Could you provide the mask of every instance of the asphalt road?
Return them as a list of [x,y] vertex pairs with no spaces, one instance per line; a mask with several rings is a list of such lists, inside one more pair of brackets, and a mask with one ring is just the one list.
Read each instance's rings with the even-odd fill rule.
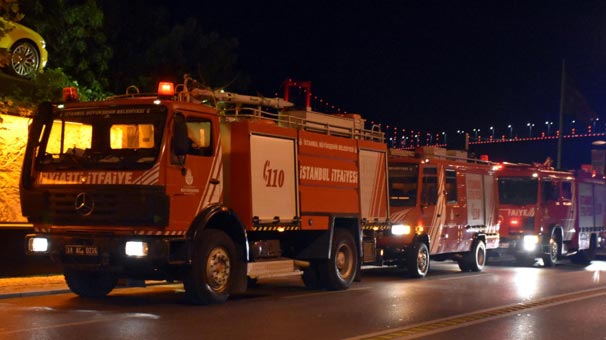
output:
[[395,270],[365,269],[362,281],[355,283],[349,290],[335,292],[306,290],[299,278],[286,278],[263,281],[243,295],[236,296],[223,305],[197,306],[188,304],[180,284],[117,289],[104,299],[81,299],[70,293],[44,296],[33,296],[0,300],[0,338],[23,339],[229,339],[410,339],[605,339],[606,314],[601,307],[606,301],[606,262],[597,262],[587,268],[565,263],[554,268],[527,267],[521,268],[505,265],[489,265],[483,273],[460,273],[456,264],[432,262],[433,269],[425,280],[406,279],[405,273]]

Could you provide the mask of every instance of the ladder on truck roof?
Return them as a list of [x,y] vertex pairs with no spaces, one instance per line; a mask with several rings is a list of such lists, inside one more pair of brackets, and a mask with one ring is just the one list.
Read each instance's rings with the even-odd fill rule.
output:
[[[224,91],[196,88],[189,89],[186,85],[191,79],[186,77],[186,83],[182,85],[182,90],[178,92],[178,101],[192,102],[201,104],[206,103],[218,108],[225,120],[250,119],[263,119],[275,123],[280,126],[302,129],[308,131],[350,138],[384,142],[384,134],[381,130],[379,125],[373,125],[370,130],[365,128],[365,120],[358,114],[328,114],[307,110],[296,110],[293,103],[277,97],[271,98],[238,94]],[[275,109],[277,112],[270,112],[262,109],[265,108]],[[223,107],[228,105],[232,106],[228,108]]]

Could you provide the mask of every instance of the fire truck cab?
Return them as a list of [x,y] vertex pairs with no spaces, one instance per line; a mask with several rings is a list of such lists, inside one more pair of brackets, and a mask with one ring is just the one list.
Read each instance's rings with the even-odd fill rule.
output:
[[532,165],[522,164],[502,163],[498,172],[500,233],[501,239],[500,248],[513,255],[520,264],[532,264],[537,257],[541,258],[546,266],[554,266],[561,256],[571,254],[579,250],[578,237],[575,229],[576,203],[576,185],[574,173],[569,171],[557,171],[539,164]]
[[481,271],[485,264],[488,249],[497,248],[499,240],[496,199],[497,192],[495,175],[490,164],[476,159],[467,159],[467,153],[426,146],[415,151],[391,150],[389,161],[389,187],[391,222],[392,226],[386,229],[369,230],[366,235],[368,240],[376,239],[376,264],[406,267],[412,277],[426,277],[430,267],[430,260],[456,260],[463,271]]

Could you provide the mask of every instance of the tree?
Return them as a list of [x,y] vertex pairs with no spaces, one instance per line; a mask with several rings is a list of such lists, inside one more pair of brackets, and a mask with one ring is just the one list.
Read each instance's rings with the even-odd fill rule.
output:
[[47,67],[52,69],[59,67],[71,78],[76,79],[81,88],[81,92],[87,92],[89,97],[93,99],[104,97],[108,85],[107,74],[109,61],[112,55],[112,50],[108,44],[104,32],[104,14],[95,0],[21,0],[21,7],[25,15],[23,22],[40,33],[45,39],[49,57]]
[[[17,22],[21,20],[23,16],[19,9],[19,5],[17,0],[0,0],[0,39],[11,30],[15,27],[9,22]],[[0,49],[0,67],[4,67],[8,64],[9,58],[9,54],[7,49]]]
[[[192,18],[182,18],[181,14],[171,13],[172,7],[159,5],[154,1],[135,0],[123,1],[77,0],[20,0],[21,8],[25,15],[23,23],[35,29],[45,38],[49,57],[46,71],[59,68],[71,79],[75,79],[83,98],[96,99],[106,96],[106,92],[121,93],[130,85],[136,85],[143,91],[156,91],[155,85],[160,80],[181,81],[185,72],[207,86],[215,88],[229,86],[232,91],[245,89],[248,84],[248,77],[237,71],[237,54],[238,40],[231,38],[225,38],[214,32],[208,33]],[[58,79],[56,71],[51,79]]]
[[106,15],[107,38],[114,50],[114,57],[110,63],[110,88],[116,92],[120,92],[130,85],[137,85],[142,91],[155,91],[155,84],[161,80],[182,81],[182,76],[187,73],[205,85],[215,88],[229,86],[232,91],[245,89],[248,84],[248,77],[237,71],[237,59],[236,50],[239,44],[236,39],[223,37],[214,32],[207,32],[199,25],[197,20],[186,16],[182,19],[183,13],[171,13],[172,7],[155,5],[153,1],[133,0],[125,1],[105,2],[103,9]]

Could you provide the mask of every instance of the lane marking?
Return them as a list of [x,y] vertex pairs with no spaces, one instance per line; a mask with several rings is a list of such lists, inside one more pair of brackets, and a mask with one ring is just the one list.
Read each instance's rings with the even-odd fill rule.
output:
[[400,340],[413,339],[424,336],[440,333],[451,330],[506,317],[522,311],[533,310],[601,296],[606,296],[606,288],[600,287],[572,293],[568,293],[540,299],[533,301],[522,302],[511,305],[477,311],[451,317],[444,318],[385,331],[348,338],[348,340],[389,340],[396,339]]
[[490,273],[486,272],[479,272],[475,273],[460,273],[448,274],[453,276],[434,278],[433,281],[446,281],[455,280],[466,279],[471,278],[486,277],[494,276],[495,274]]

